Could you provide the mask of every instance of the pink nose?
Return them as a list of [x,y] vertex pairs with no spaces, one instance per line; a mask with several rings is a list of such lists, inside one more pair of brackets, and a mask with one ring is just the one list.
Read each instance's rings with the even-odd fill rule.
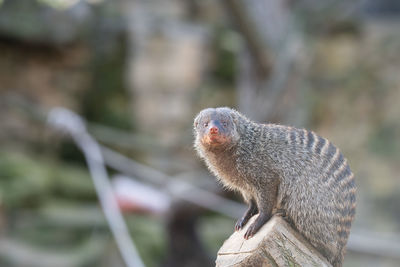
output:
[[210,128],[210,133],[213,134],[218,134],[218,128],[214,126]]

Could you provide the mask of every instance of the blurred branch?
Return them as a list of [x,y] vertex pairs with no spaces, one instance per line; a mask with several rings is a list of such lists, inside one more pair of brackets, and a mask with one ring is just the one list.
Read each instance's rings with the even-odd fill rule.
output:
[[[295,29],[289,7],[282,0],[224,0],[225,6],[242,34],[247,45],[245,50],[238,55],[238,101],[239,109],[254,120],[261,121],[270,121],[276,117],[278,108],[281,105],[283,97],[288,90],[296,88],[288,85],[292,79],[292,76],[301,75],[301,72],[294,73],[294,67],[295,63],[300,53],[299,52],[302,47],[302,39],[299,33]],[[264,66],[268,62],[268,68],[267,75],[260,75],[260,66]]]
[[127,148],[131,148],[145,150],[149,150],[156,149],[158,150],[162,148],[161,144],[157,144],[157,140],[153,138],[143,135],[135,134],[125,131],[113,128],[95,123],[87,123],[88,129],[91,134],[98,140],[106,144],[115,145],[119,147]]
[[246,5],[239,0],[224,0],[223,3],[231,15],[232,18],[237,25],[245,40],[253,60],[257,66],[258,73],[262,76],[265,77],[269,75],[271,70],[271,65],[270,60],[266,52],[267,50],[261,39],[259,34],[257,33],[257,29],[250,18],[247,10],[246,12]]
[[187,201],[202,207],[219,213],[229,217],[236,218],[240,217],[245,209],[244,205],[224,198],[217,195],[206,190],[201,189],[181,180],[171,176],[169,176],[159,171],[128,158],[108,148],[101,146],[101,151],[105,159],[107,165],[127,175],[140,178],[146,181],[157,185],[167,191],[170,195]]
[[132,267],[142,267],[144,265],[131,238],[127,227],[114,196],[113,191],[107,173],[99,146],[95,140],[87,133],[85,124],[79,116],[69,110],[61,108],[55,108],[50,111],[48,119],[50,125],[59,130],[64,131],[70,134],[78,146],[84,154],[103,210],[111,229],[123,258],[127,266]]
[[[276,113],[280,105],[282,105],[282,99],[286,92],[292,89],[296,89],[298,85],[297,83],[294,88],[289,86],[291,79],[295,80],[302,76],[309,65],[310,60],[306,58],[302,58],[301,66],[295,64],[296,59],[302,46],[301,40],[296,36],[290,36],[292,37],[287,37],[288,39],[283,46],[282,51],[279,55],[279,60],[277,60],[271,73],[271,78],[264,83],[264,88],[266,89],[260,91],[254,102],[258,102],[256,106],[260,108],[255,111],[259,114],[261,121],[270,121]],[[299,68],[297,74],[296,71],[295,65]]]

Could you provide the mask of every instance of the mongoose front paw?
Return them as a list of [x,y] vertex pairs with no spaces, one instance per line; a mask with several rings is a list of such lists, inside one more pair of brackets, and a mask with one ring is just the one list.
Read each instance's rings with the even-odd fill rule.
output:
[[256,220],[250,225],[246,232],[244,236],[245,239],[248,239],[255,235],[260,228],[268,221],[271,216],[269,213],[260,213]]
[[250,225],[246,232],[244,236],[245,239],[247,240],[254,236],[255,234],[258,230],[258,228],[257,230],[254,222],[252,225]]
[[247,222],[248,221],[243,218],[241,218],[236,222],[235,227],[235,231],[238,231],[242,229]]

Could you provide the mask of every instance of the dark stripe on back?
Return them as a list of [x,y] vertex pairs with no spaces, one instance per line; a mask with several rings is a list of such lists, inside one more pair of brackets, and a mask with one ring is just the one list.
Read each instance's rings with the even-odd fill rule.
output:
[[304,145],[304,137],[305,139],[304,135],[304,131],[302,130],[299,131],[299,136],[300,144],[303,145]]
[[352,190],[355,188],[351,188],[346,186],[346,188],[341,189],[343,190],[345,195],[344,195],[346,200],[348,200],[348,202],[353,203],[355,202],[355,192],[356,194],[355,190]]
[[[353,177],[349,179],[344,183],[343,182],[342,187],[344,187],[350,189],[355,188],[355,186],[354,177]],[[350,176],[352,174],[350,169],[349,168],[350,172]]]
[[345,220],[343,221],[342,221],[341,225],[346,227],[346,229],[350,229],[351,227],[352,221],[350,220]]
[[354,217],[355,215],[355,208],[351,208],[349,212],[349,216]]
[[[321,169],[324,170],[325,170],[330,166],[332,157],[335,155],[337,148],[331,143],[330,143],[325,156],[323,157],[324,159],[322,163]],[[323,179],[323,182],[325,182],[327,181],[329,177]]]
[[340,230],[338,233],[340,238],[347,238],[349,233],[345,230]]
[[335,155],[337,148],[331,143],[330,143],[326,154],[326,158],[330,159]]
[[315,143],[314,137],[311,131],[309,131],[308,134],[308,141],[307,148],[310,149],[312,148],[314,141]]
[[343,164],[344,160],[344,159],[343,155],[339,152],[339,155],[335,161],[336,162],[333,162],[328,172],[327,171],[327,176],[330,177],[332,177],[334,172]]
[[322,148],[327,141],[323,138],[318,136],[318,141],[316,145],[316,153],[321,154],[321,152]]
[[296,143],[296,135],[295,130],[291,130],[290,133],[290,140],[292,145],[295,145]]
[[351,175],[352,174],[350,169],[347,163],[346,166],[339,174],[338,172],[336,179],[337,183],[338,183],[345,178]]
[[351,193],[350,196],[350,203],[352,203],[352,204],[356,202],[356,195],[353,193]]

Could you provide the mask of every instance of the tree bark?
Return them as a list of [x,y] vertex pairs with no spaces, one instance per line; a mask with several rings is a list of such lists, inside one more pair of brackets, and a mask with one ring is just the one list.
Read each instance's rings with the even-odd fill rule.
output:
[[257,234],[248,240],[243,239],[244,234],[251,223],[255,220],[257,214],[247,223],[245,228],[232,234],[224,243],[218,253],[215,266],[220,267],[234,266],[238,267],[253,266],[264,266],[268,267],[285,266],[331,266],[323,256],[313,247],[297,232],[290,227],[288,223],[278,216],[273,217],[261,228]]

